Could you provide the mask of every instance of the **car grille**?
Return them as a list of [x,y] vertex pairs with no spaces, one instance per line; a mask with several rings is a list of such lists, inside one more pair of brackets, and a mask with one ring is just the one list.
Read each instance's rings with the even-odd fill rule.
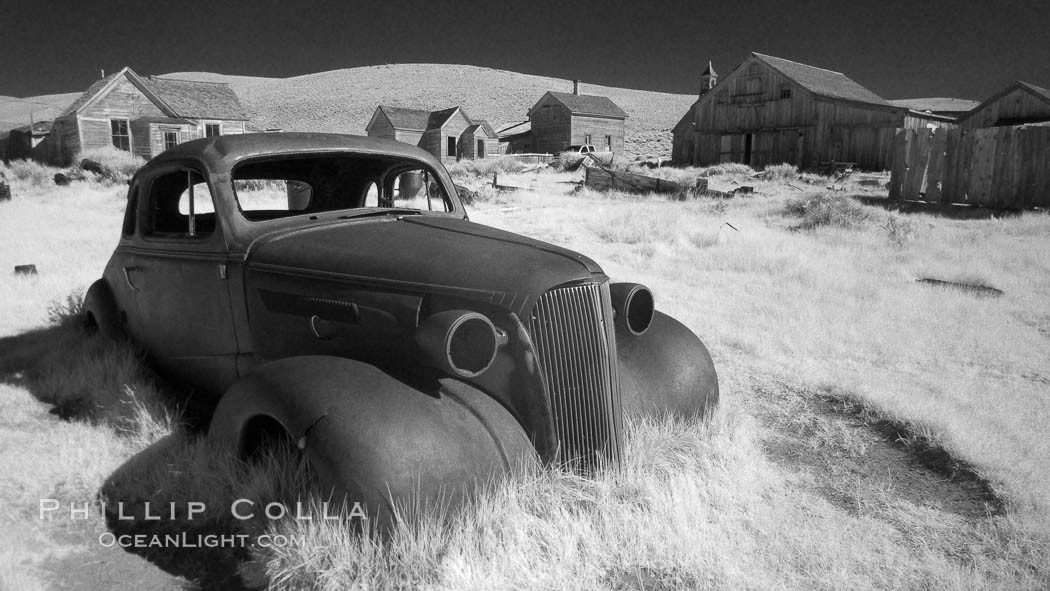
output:
[[541,364],[544,382],[550,395],[555,429],[559,444],[558,460],[586,470],[607,463],[620,464],[622,428],[619,385],[608,283],[557,288],[546,292],[534,306],[530,319],[530,332]]

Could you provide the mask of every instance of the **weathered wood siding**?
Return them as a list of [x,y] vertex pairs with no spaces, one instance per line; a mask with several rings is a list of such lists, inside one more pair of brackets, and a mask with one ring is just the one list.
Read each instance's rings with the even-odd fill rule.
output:
[[[461,153],[461,158],[474,159],[490,157],[494,157],[499,155],[499,141],[498,136],[490,135],[483,128],[479,128],[471,132],[467,132],[462,135],[460,139]],[[477,148],[478,141],[484,141],[485,152],[479,154]]]
[[821,161],[831,160],[853,162],[863,169],[886,169],[891,165],[894,131],[904,123],[904,109],[816,96],[779,72],[752,58],[751,62],[736,70],[711,91],[700,98],[694,109],[694,131],[680,133],[673,154],[676,162],[708,166],[722,162],[745,162],[757,168],[785,162],[805,168],[813,168]]
[[1030,92],[1021,88],[1016,88],[989,103],[978,107],[964,118],[959,121],[959,126],[965,129],[971,129],[993,127],[1000,120],[1021,122],[1021,120],[1029,121],[1050,120],[1050,104],[1034,95]]
[[[125,78],[121,78],[109,91],[90,102],[79,113],[77,118],[80,129],[81,151],[113,145],[111,126],[111,120],[131,120],[145,116],[167,116],[131,82]],[[131,135],[131,151],[147,157],[148,146],[137,146],[134,133]]]
[[397,140],[397,133],[393,125],[381,110],[377,108],[377,111],[374,117],[370,122],[367,131],[367,136],[385,139]]
[[[429,130],[423,133],[418,145],[440,159],[445,163],[455,162],[458,158],[458,154],[461,150],[460,139],[463,132],[472,124],[460,111],[456,111],[442,127]],[[450,137],[456,140],[456,153],[450,156],[447,152],[448,141]]]
[[1018,209],[1050,206],[1050,126],[1023,126],[968,129],[900,130],[896,136],[889,197],[900,201],[924,201],[945,204],[969,204],[995,208]]
[[[598,151],[610,151],[614,153],[622,153],[624,146],[624,119],[581,115],[573,115],[571,119],[570,145],[581,145],[587,143],[593,144]],[[590,142],[587,141],[587,135],[591,135]],[[607,138],[611,141],[611,146],[607,142]]]
[[556,153],[561,151],[572,144],[571,137],[572,118],[570,110],[552,97],[546,96],[530,111],[530,121],[532,136],[532,150],[536,152]]

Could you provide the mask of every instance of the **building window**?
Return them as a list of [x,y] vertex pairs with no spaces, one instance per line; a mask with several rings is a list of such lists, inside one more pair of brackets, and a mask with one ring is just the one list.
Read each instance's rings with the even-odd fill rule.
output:
[[179,132],[175,130],[165,130],[163,133],[163,141],[165,150],[172,148],[179,144]]
[[456,157],[456,138],[450,135],[447,139],[447,157]]
[[612,136],[610,135],[606,135],[605,138],[605,143],[606,151],[611,152],[612,150]]
[[128,120],[111,120],[111,134],[113,146],[124,151],[131,151],[131,145]]
[[781,89],[780,94],[780,98],[783,99],[790,99],[791,97],[791,89],[787,87]]
[[221,135],[221,124],[215,123],[205,124],[205,137],[217,136]]

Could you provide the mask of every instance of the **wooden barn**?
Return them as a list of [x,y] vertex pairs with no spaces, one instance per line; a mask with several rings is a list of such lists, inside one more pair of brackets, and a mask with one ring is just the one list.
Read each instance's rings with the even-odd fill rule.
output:
[[679,164],[710,165],[722,162],[739,162],[759,168],[772,164],[789,163],[804,168],[815,168],[824,161],[850,162],[864,169],[879,170],[888,169],[891,163],[895,130],[903,126],[907,109],[891,104],[841,73],[767,55],[753,53],[719,82],[710,64],[703,75],[699,99],[673,130],[672,160]]
[[462,158],[471,159],[482,158],[499,155],[498,137],[490,124],[483,120],[474,120],[459,106],[437,111],[432,111],[379,105],[366,127],[367,136],[392,139],[421,147],[446,163],[450,163]]
[[116,73],[98,80],[56,118],[46,142],[46,161],[60,165],[70,164],[82,150],[110,146],[149,158],[178,143],[206,136],[244,133],[247,116],[236,95],[228,84],[190,81],[153,77],[143,78],[126,66]]
[[579,82],[575,82],[573,93],[547,91],[528,112],[531,131],[531,148],[533,152],[552,153],[561,152],[571,145],[593,144],[597,151],[622,152],[624,148],[624,125],[627,114],[608,97],[578,94]]
[[959,126],[964,129],[1002,127],[1050,122],[1050,90],[1021,81],[1017,81],[987,99],[959,119]]

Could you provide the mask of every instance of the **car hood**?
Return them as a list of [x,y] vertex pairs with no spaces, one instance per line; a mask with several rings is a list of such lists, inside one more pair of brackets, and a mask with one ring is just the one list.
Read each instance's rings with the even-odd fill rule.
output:
[[572,251],[515,234],[460,219],[425,215],[391,216],[337,221],[282,231],[260,237],[248,251],[249,273],[264,272],[348,282],[401,291],[458,295],[523,306],[535,296],[555,285],[590,278],[603,270],[589,258]]

